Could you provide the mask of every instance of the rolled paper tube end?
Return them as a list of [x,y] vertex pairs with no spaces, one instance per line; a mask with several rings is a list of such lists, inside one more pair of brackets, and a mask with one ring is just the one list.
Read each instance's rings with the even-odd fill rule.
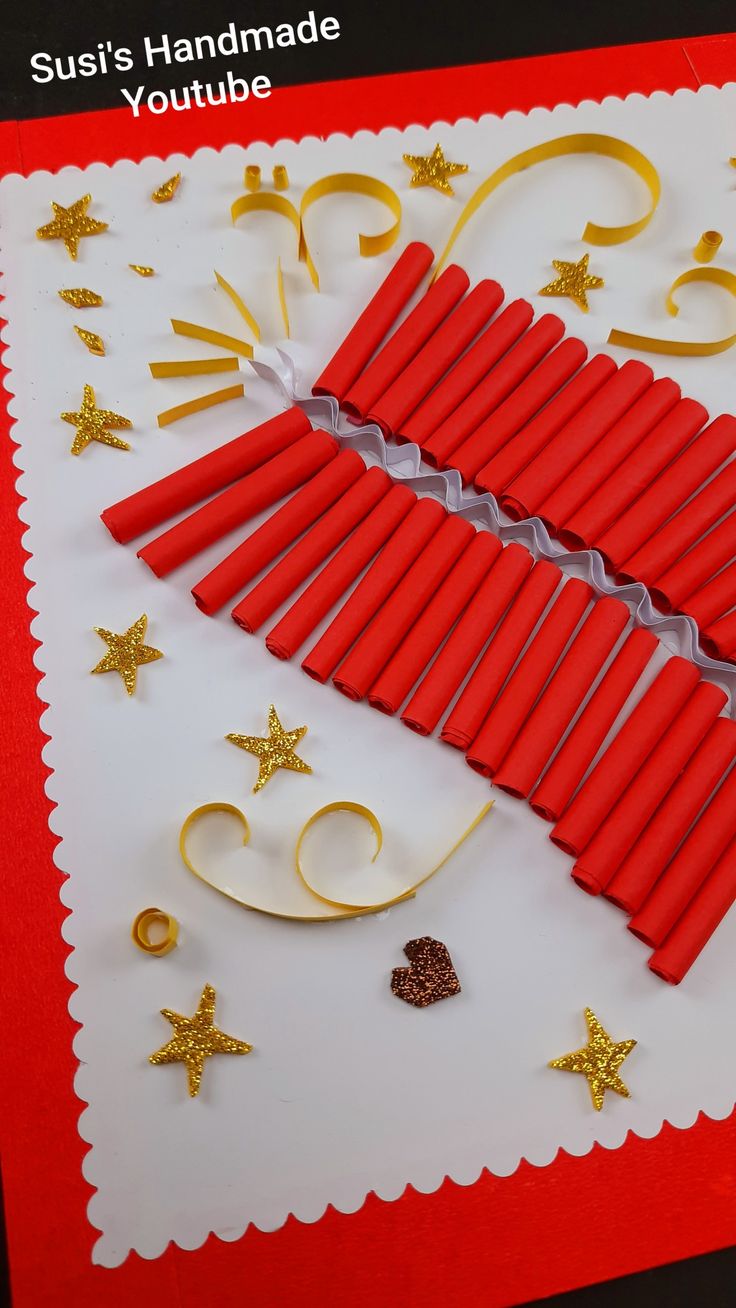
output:
[[368,696],[368,702],[371,707],[389,716],[395,714],[397,710],[397,705],[382,696],[371,693]]
[[[436,453],[428,446],[422,449],[422,458],[426,463],[435,468],[440,468],[440,464],[441,462]],[[442,461],[443,467],[444,465],[444,461]]]
[[375,412],[370,412],[365,418],[365,424],[373,423],[377,425],[385,439],[390,439],[394,434],[391,430],[389,423]]
[[[137,556],[150,570],[156,577],[162,578],[168,575],[173,569],[162,563],[157,563],[155,559],[151,559],[146,555],[149,548],[148,544],[137,551]],[[150,546],[156,542],[149,542]]]
[[648,961],[648,967],[657,976],[668,984],[672,985],[676,985],[680,984],[682,977],[674,973],[671,968],[661,961],[655,952]]
[[106,509],[100,515],[100,519],[115,541],[121,544],[126,544],[132,537],[121,531],[116,524],[115,517],[110,509]]
[[466,762],[471,769],[481,775],[489,779],[493,776],[493,770],[486,762],[479,758],[466,755]]
[[364,416],[361,412],[351,401],[344,400],[341,407],[344,414],[348,421],[353,425],[362,425],[364,422]]
[[530,806],[535,813],[544,820],[551,822],[556,822],[560,816],[560,812],[556,809],[551,808],[550,806],[536,801],[532,798],[530,801]]
[[423,723],[412,717],[404,713],[401,718],[402,723],[417,734],[424,736],[428,736],[430,732],[429,728]]
[[466,733],[454,730],[453,728],[443,728],[440,734],[440,740],[454,748],[466,751],[471,743],[471,738]]
[[513,497],[504,496],[501,501],[501,507],[513,521],[520,521],[529,516],[527,509],[522,503]]
[[496,778],[493,783],[495,787],[517,799],[523,799],[527,797],[528,792],[528,788]]
[[618,891],[611,886],[603,891],[603,895],[606,900],[611,903],[617,908],[630,915],[635,911],[635,906],[631,898],[627,895]]
[[567,550],[572,551],[587,548],[586,543],[580,534],[564,527],[559,532],[559,540],[564,545]]
[[213,616],[223,605],[224,601],[219,604],[213,604],[208,601],[206,597],[199,594],[195,586],[191,592],[197,608],[207,616]]
[[672,611],[672,603],[664,591],[655,586],[650,588],[650,596],[655,606],[662,611],[667,613]]
[[236,624],[248,634],[254,634],[257,629],[245,614],[239,611],[239,605],[231,613],[231,617]]
[[627,929],[638,939],[654,950],[659,942],[655,940],[645,926],[643,928],[637,921],[635,917],[627,925]]
[[337,673],[333,678],[333,684],[339,692],[354,702],[360,702],[364,697],[354,684],[348,682]]
[[321,684],[325,684],[329,673],[308,663],[305,659],[301,665],[302,669],[309,677]]
[[[553,830],[549,837],[554,844],[564,852],[571,856],[576,858],[581,854],[582,850],[574,843],[558,835]],[[537,807],[534,811],[539,811]]]
[[599,881],[593,874],[578,863],[572,868],[571,875],[573,880],[579,887],[592,896],[600,895],[602,891],[602,887]]
[[265,637],[265,645],[268,652],[273,656],[282,661],[287,661],[293,656],[293,651],[287,648],[283,643],[276,639],[273,639],[270,635]]

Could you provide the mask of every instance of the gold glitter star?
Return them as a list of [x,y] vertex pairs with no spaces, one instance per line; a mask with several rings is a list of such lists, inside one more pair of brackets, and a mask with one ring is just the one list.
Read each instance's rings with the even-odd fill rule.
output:
[[60,415],[61,419],[77,427],[76,435],[70,449],[72,454],[79,455],[93,440],[123,450],[129,450],[131,445],[110,433],[107,428],[123,429],[132,427],[131,420],[106,409],[97,409],[94,388],[85,384],[81,409],[76,412],[64,412]]
[[630,1092],[618,1074],[618,1070],[625,1059],[637,1044],[636,1040],[613,1042],[591,1009],[586,1008],[584,1012],[589,1034],[588,1044],[583,1048],[551,1061],[549,1067],[571,1072],[582,1073],[587,1079],[594,1108],[598,1111],[602,1108],[605,1092],[607,1088],[624,1097],[630,1097]]
[[431,186],[448,195],[453,195],[454,191],[447,178],[468,171],[468,165],[451,163],[446,160],[441,146],[437,143],[431,155],[427,156],[404,154],[402,159],[414,171],[410,183],[411,187]]
[[205,984],[196,1012],[192,1017],[183,1016],[169,1009],[160,1009],[162,1016],[173,1025],[175,1034],[170,1041],[159,1050],[149,1056],[149,1062],[154,1065],[182,1062],[187,1066],[189,1096],[195,1097],[199,1092],[205,1059],[216,1053],[247,1054],[253,1049],[252,1045],[225,1034],[214,1025],[216,997],[215,987]]
[[159,649],[143,644],[147,625],[147,617],[144,613],[123,635],[95,626],[94,631],[108,644],[108,652],[91,671],[94,674],[114,671],[118,671],[124,683],[128,695],[134,695],[136,687],[138,666],[155,661],[165,656]]
[[173,198],[178,188],[181,181],[181,173],[178,172],[153,191],[151,197],[152,201],[159,204],[170,202]]
[[227,740],[259,758],[259,774],[253,789],[253,794],[262,789],[277,769],[282,768],[311,775],[312,768],[298,757],[294,751],[296,746],[308,731],[306,726],[289,731],[284,729],[272,704],[268,715],[269,737],[263,738],[232,733],[226,736]]
[[604,287],[604,279],[588,274],[589,253],[585,253],[577,263],[560,260],[551,260],[554,267],[560,276],[542,288],[537,294],[558,297],[570,297],[583,311],[588,312],[587,291]]
[[55,216],[53,221],[37,229],[37,238],[43,240],[62,239],[72,260],[76,260],[79,240],[83,237],[95,235],[107,230],[108,224],[87,216],[86,210],[92,199],[91,195],[87,194],[67,208],[52,202],[52,206]]

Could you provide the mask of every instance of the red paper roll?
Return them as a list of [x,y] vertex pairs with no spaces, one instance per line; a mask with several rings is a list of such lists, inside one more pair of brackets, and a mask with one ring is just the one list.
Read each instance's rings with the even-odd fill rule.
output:
[[656,583],[651,589],[652,597],[656,605],[663,610],[680,610],[689,597],[693,595],[726,564],[736,555],[736,511],[732,513],[672,566]]
[[706,878],[736,835],[736,771],[732,768],[706,808],[691,829],[687,837],[638,912],[631,919],[628,925],[630,931],[650,947],[658,948],[691,902]]
[[390,330],[431,265],[434,257],[431,248],[420,242],[413,242],[408,245],[313,386],[313,395],[333,395],[340,402]]
[[547,561],[540,561],[534,565],[499,628],[493,635],[486,650],[442,728],[441,740],[465,751],[477,735],[500,690],[563,577],[558,567]]
[[533,563],[532,555],[522,546],[513,542],[504,548],[430,669],[415,692],[401,718],[402,722],[420,735],[427,735],[433,730],[456,693],[486,642],[530,571]]
[[701,629],[707,629],[717,620],[736,606],[736,561],[722,571],[707,584],[686,600],[681,610],[692,617]]
[[578,858],[666,731],[674,715],[680,712],[699,680],[698,668],[684,658],[674,657],[669,660],[633,710],[550,834],[552,841],[566,852]]
[[557,529],[599,488],[631,452],[636,449],[652,429],[670,412],[681,396],[680,387],[672,379],[662,378],[653,383],[610,429],[594,448],[552,493],[544,499],[538,510],[539,516]]
[[385,498],[377,505],[314,579],[265,638],[266,647],[272,655],[281,659],[290,659],[325,616],[344,595],[370,561],[394,534],[417,501],[416,495],[406,486],[397,484],[391,488]]
[[348,654],[333,677],[333,685],[350,699],[358,701],[364,697],[440,586],[463,551],[467,550],[476,530],[470,522],[456,515],[448,515],[442,525],[399,583]]
[[222,446],[109,507],[100,516],[114,539],[123,544],[144,533],[223,488],[265,463],[311,430],[310,421],[301,409],[294,406]]
[[670,984],[679,984],[697,958],[736,899],[736,840],[725,851],[699,891],[663,944],[650,958],[648,965],[652,971]]
[[715,658],[731,660],[736,654],[736,610],[716,621],[701,637],[701,643],[706,651]]
[[596,547],[613,570],[618,571],[670,516],[683,506],[687,500],[702,484],[736,449],[736,418],[723,414],[713,422],[675,461],[624,514],[595,540]]
[[138,555],[158,577],[166,576],[177,567],[305,482],[338,455],[338,446],[334,438],[322,430],[314,430],[214,498],[138,551]]
[[510,386],[517,381],[512,375],[508,377],[507,399],[463,443],[446,461],[447,466],[457,469],[465,483],[471,482],[477,473],[506,442],[527,416],[537,411],[572,375],[583,363],[587,356],[587,346],[572,336],[562,342],[524,379],[511,391]]
[[[370,407],[388,388],[433,334],[465,293],[469,285],[467,273],[456,265],[450,265],[428,289],[406,318],[396,329],[365,370],[353,384],[342,402],[342,407],[352,421],[362,422]],[[503,293],[498,286],[498,303],[503,299]]]
[[389,475],[377,466],[362,473],[359,478],[304,536],[239,603],[232,612],[232,618],[248,632],[254,633],[316,568],[324,562],[332,552],[386,495],[392,484]]
[[736,461],[732,461],[659,530],[621,566],[618,575],[623,580],[640,580],[648,587],[665,572],[693,544],[731,508],[736,500]]
[[528,375],[531,370],[548,352],[564,333],[564,324],[555,314],[545,314],[525,333],[496,366],[479,383],[435,431],[431,438],[424,443],[423,454],[428,463],[438,467],[445,467],[453,454],[479,426],[515,389]]
[[560,539],[570,549],[590,546],[654,481],[657,476],[690,442],[708,418],[706,409],[696,401],[687,398],[679,402],[617,469],[615,474],[572,514],[560,532]]
[[400,434],[404,422],[471,342],[495,311],[500,301],[500,290],[496,282],[486,279],[477,284],[445,320],[431,339],[372,407],[367,419],[379,425],[385,436]]
[[606,888],[663,800],[711,728],[727,700],[725,692],[711,683],[701,682],[675,718],[606,819],[599,828],[576,863],[572,873],[574,881],[590,894],[599,894]]
[[565,809],[653,654],[658,643],[652,632],[642,628],[635,630],[629,635],[588,702],[534,793],[530,802],[532,809],[548,821],[557,821]]
[[365,473],[365,463],[355,450],[343,450],[216,566],[192,588],[192,594],[198,607],[210,616],[216,612],[309,527]]
[[395,713],[485,578],[501,549],[500,541],[488,531],[478,531],[383,670],[368,694],[368,704],[387,714]]
[[402,439],[424,446],[435,431],[461,404],[524,332],[534,316],[532,308],[526,301],[516,300],[507,306],[490,324],[474,344],[402,425]]
[[705,738],[617,871],[605,891],[606,898],[630,914],[635,913],[641,906],[699,813],[711,796],[736,757],[736,721],[720,716],[711,727]]
[[346,653],[363,631],[447,517],[447,512],[436,500],[424,499],[417,501],[317,643],[302,662],[303,669],[316,680],[323,682],[331,675]]
[[595,604],[558,668],[503,761],[494,778],[494,785],[518,798],[527,797],[558,745],[579,707],[630,618],[628,607],[614,598],[604,597]]
[[567,581],[495,703],[466,755],[466,762],[476,771],[487,777],[493,777],[525,723],[539,695],[546,684],[594,594],[590,585],[578,579]]
[[515,479],[501,497],[501,506],[516,520],[536,514],[543,502],[583,459],[651,384],[654,375],[648,366],[636,360],[629,360],[618,370]]
[[[585,406],[616,370],[615,362],[606,355],[596,355],[586,363],[577,375],[534,417],[478,472],[475,478],[475,486],[499,497],[515,478],[574,416]],[[513,395],[506,403],[513,404]]]

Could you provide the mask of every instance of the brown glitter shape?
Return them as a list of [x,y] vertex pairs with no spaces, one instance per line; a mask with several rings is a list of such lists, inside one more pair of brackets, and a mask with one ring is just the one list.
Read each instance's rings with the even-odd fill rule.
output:
[[409,960],[411,966],[393,968],[391,986],[392,993],[409,1004],[421,1008],[461,992],[461,987],[447,947],[441,942],[428,936],[409,941],[404,947],[404,952]]

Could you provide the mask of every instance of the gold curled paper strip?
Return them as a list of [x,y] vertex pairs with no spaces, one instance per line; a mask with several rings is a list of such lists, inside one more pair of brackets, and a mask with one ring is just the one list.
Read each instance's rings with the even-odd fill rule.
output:
[[661,193],[661,184],[658,172],[649,159],[632,145],[618,138],[594,133],[576,133],[549,140],[511,157],[484,180],[467,202],[455,224],[435,268],[432,281],[436,279],[445,264],[458,237],[468,221],[478,210],[489,196],[508,178],[538,163],[573,154],[594,153],[615,159],[625,164],[638,175],[648,188],[650,195],[650,207],[641,219],[621,226],[604,226],[591,222],[587,223],[581,238],[584,242],[595,245],[614,245],[630,240],[641,232],[649,223],[658,205]]
[[99,356],[105,356],[105,348],[103,339],[97,334],[74,324],[74,331],[90,353]]
[[274,165],[272,174],[273,178],[273,184],[276,191],[282,191],[288,189],[289,185],[289,178],[286,166],[282,164]]
[[151,193],[151,200],[158,204],[170,202],[174,197],[181,181],[181,174],[179,171]]
[[277,263],[277,288],[286,339],[290,339],[290,323],[286,298],[281,261],[279,256]]
[[157,418],[158,426],[163,427],[171,424],[185,417],[212,407],[244,396],[244,388],[243,383],[209,393],[178,405],[160,413]]
[[235,200],[231,206],[231,220],[234,225],[240,217],[252,212],[259,211],[276,213],[286,218],[293,226],[297,236],[297,248],[301,258],[301,222],[299,212],[291,201],[285,195],[261,191],[257,193],[244,195]]
[[360,194],[378,200],[388,207],[395,219],[394,223],[384,231],[374,235],[359,234],[359,249],[362,257],[372,257],[389,250],[399,236],[402,214],[402,205],[398,194],[386,183],[370,175],[346,172],[327,175],[311,184],[302,195],[299,211],[299,259],[306,264],[315,289],[320,290],[319,275],[309,249],[304,226],[304,218],[307,211],[315,202],[327,195],[342,193]]
[[[156,907],[143,909],[136,917],[131,928],[131,937],[135,944],[144,952],[150,955],[160,957],[165,956],[176,946],[178,938],[178,920],[170,914]],[[150,936],[150,928],[154,925],[163,926],[166,934],[163,939],[154,942]]]
[[258,165],[246,165],[244,172],[244,184],[250,192],[255,193],[259,191],[261,184],[261,167]]
[[238,311],[250,328],[254,335],[257,342],[261,339],[261,330],[259,324],[240,296],[230,284],[215,270],[214,273],[217,283],[222,288],[229,297]]
[[[664,339],[613,329],[608,335],[608,343],[639,351],[681,356],[711,356],[725,351],[736,344],[736,333],[714,341],[704,342]],[[736,273],[717,267],[703,266],[685,271],[672,284],[666,298],[666,309],[671,316],[677,316],[679,310],[674,298],[675,291],[684,284],[697,281],[714,283],[736,297]]]
[[327,908],[332,908],[336,911],[311,914],[291,913],[268,908],[250,902],[231,890],[218,887],[201,871],[194,866],[187,851],[187,839],[193,825],[202,817],[212,813],[227,813],[237,818],[245,832],[242,843],[245,847],[250,841],[250,828],[245,814],[235,806],[226,802],[210,802],[197,807],[185,819],[179,834],[179,851],[186,868],[199,879],[228,898],[250,910],[281,919],[306,922],[322,922],[348,919],[377,913],[414,897],[418,889],[443,868],[452,856],[476,828],[495,804],[492,799],[484,807],[443,858],[422,878],[393,898],[379,903],[364,905],[332,900],[321,894],[304,874],[301,862],[301,847],[307,832],[316,822],[329,813],[344,811],[354,813],[367,821],[376,835],[377,847],[372,862],[376,860],[381,849],[383,839],[381,825],[375,814],[364,806],[350,801],[339,801],[323,806],[309,818],[299,833],[295,851],[295,869],[299,878],[310,894]]
[[100,307],[103,303],[103,297],[97,293],[86,288],[59,289],[58,294],[63,301],[76,309],[81,309],[91,307]]
[[232,351],[247,358],[253,358],[253,347],[249,344],[238,338],[217,331],[207,327],[181,320],[171,319],[171,327],[176,334],[208,343],[224,349]]
[[722,243],[723,239],[722,234],[714,230],[706,230],[700,237],[693,251],[693,256],[696,261],[700,263],[707,263],[711,262],[717,253]]
[[155,269],[151,266],[130,263],[128,267],[138,275],[144,278],[148,278],[155,275]]
[[225,372],[239,370],[239,360],[233,356],[207,359],[149,362],[149,368],[152,376],[156,378],[164,378]]

